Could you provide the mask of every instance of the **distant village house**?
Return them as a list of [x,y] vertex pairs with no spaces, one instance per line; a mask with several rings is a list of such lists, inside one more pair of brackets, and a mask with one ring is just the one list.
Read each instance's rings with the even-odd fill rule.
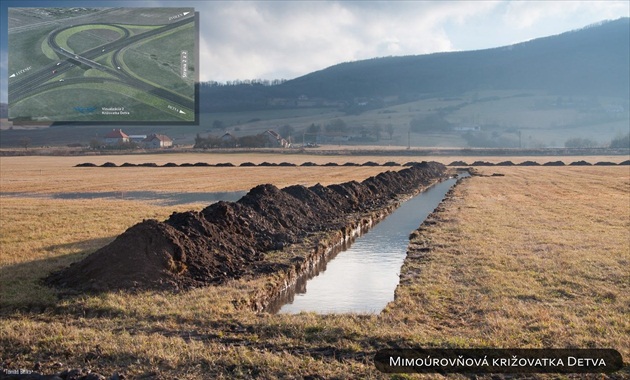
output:
[[128,143],[129,141],[129,136],[126,134],[120,129],[114,129],[108,133],[104,136],[104,143],[109,146],[122,144],[124,143]]
[[150,134],[143,142],[143,146],[148,149],[155,149],[172,147],[173,143],[172,139],[165,135],[159,134]]
[[103,140],[104,144],[111,147],[128,143],[135,143],[139,147],[150,149],[168,148],[173,146],[173,140],[168,136],[161,134],[139,135],[128,135],[120,129],[113,129],[104,136]]

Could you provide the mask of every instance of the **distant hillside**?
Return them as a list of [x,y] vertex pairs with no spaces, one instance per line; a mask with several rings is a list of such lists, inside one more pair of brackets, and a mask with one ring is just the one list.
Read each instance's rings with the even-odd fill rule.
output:
[[560,95],[587,95],[629,98],[630,80],[629,76],[630,60],[630,18],[617,19],[578,30],[500,48],[462,52],[439,53],[427,55],[379,58],[339,64],[275,86],[249,85],[215,87],[201,86],[202,111],[258,109],[272,107],[290,107],[316,105],[342,105],[350,107],[358,101],[378,102],[389,97],[399,98],[399,102],[437,96],[454,96],[467,91],[482,90],[543,90]]

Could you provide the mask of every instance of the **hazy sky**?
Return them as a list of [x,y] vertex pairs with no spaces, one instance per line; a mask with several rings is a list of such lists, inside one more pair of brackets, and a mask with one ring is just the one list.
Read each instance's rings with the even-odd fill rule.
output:
[[512,44],[580,28],[602,20],[630,17],[630,1],[510,1],[506,0],[486,1],[256,1],[97,1],[23,1],[3,1],[0,7],[0,55],[0,101],[7,102],[7,7],[97,6],[102,7],[115,6],[154,7],[162,6],[195,7],[200,13],[200,76],[202,81],[213,80],[294,78],[338,63],[382,56],[423,54],[435,52],[482,49]]

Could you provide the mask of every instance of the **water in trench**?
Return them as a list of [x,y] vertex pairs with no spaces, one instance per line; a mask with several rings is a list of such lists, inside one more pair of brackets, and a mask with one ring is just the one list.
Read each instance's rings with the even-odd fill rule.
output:
[[311,273],[312,278],[302,278],[294,288],[267,308],[268,312],[297,313],[304,311],[322,313],[379,313],[394,297],[394,292],[399,280],[399,273],[404,260],[409,242],[409,236],[439,204],[457,179],[452,178],[435,185],[402,204],[399,208],[361,237],[357,238],[348,249],[337,254],[327,262],[323,259],[321,265]]

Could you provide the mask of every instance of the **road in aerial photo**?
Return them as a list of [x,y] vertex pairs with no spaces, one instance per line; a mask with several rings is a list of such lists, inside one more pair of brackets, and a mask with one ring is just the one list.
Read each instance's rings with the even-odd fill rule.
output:
[[15,121],[59,122],[64,121],[111,122],[195,122],[196,47],[197,19],[193,8],[76,8],[9,8],[9,117]]

